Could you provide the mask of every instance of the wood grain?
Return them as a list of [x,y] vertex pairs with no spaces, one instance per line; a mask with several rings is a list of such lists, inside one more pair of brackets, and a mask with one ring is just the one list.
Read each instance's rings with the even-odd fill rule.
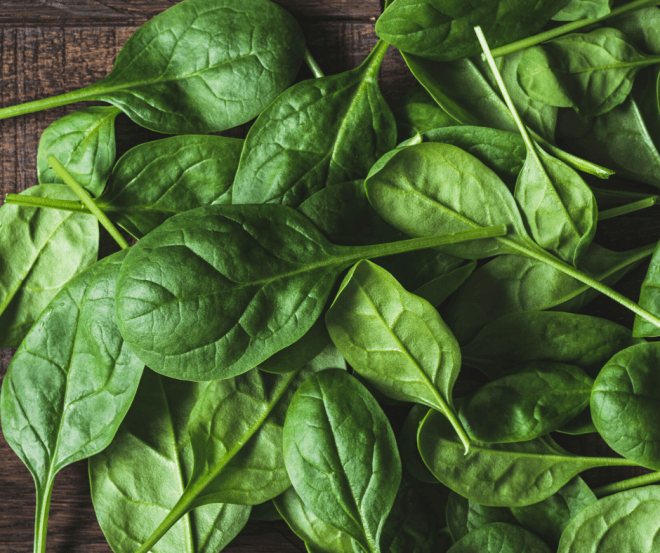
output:
[[[169,0],[3,0],[0,7],[0,105],[7,106],[63,93],[90,84],[107,75],[120,48],[138,26],[176,2]],[[310,51],[328,75],[356,67],[375,45],[374,22],[380,11],[379,0],[278,0],[301,21]],[[56,479],[49,524],[48,551],[54,553],[110,553],[109,548],[96,521],[89,496],[86,460],[63,469]],[[30,473],[0,436],[0,553],[27,553],[32,551],[34,488]],[[0,122],[0,202],[6,193],[17,193],[36,183],[36,156],[39,136],[50,123],[80,106],[72,105]],[[305,551],[303,544],[281,523],[251,523],[226,550],[232,553],[296,553]],[[660,233],[657,208],[643,214],[613,221],[601,226],[597,241],[614,249],[623,249],[658,240]],[[388,101],[398,99],[415,83],[398,53],[391,50],[386,57],[381,73],[381,86]],[[118,155],[137,144],[163,136],[140,128],[121,115],[117,120]],[[610,318],[627,325],[633,323],[631,314],[603,297],[590,305],[588,313]],[[563,437],[562,444],[574,451],[603,455],[610,453],[602,442],[592,439]],[[593,485],[640,473],[633,468],[615,471],[592,471],[586,476]],[[645,269],[641,267],[626,278],[617,288],[636,300]],[[14,350],[0,348],[0,385]],[[107,255],[115,246],[106,236],[102,243],[102,251]],[[245,136],[246,125],[229,133],[233,136]],[[303,68],[300,78],[309,78],[309,72]]]

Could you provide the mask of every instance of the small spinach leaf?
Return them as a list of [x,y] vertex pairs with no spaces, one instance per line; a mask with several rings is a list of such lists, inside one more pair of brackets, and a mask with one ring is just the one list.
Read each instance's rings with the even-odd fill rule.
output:
[[549,547],[539,538],[530,532],[520,527],[502,522],[492,522],[472,532],[460,540],[447,553],[551,553]]
[[443,110],[431,96],[422,86],[418,85],[407,93],[401,100],[392,106],[392,112],[396,122],[398,133],[398,140],[400,141],[414,137],[417,133],[422,133],[439,128],[458,125],[457,121]]
[[[286,417],[284,429],[284,452],[287,470],[295,489],[310,510],[320,519],[352,537],[368,553],[379,553],[381,533],[398,491],[401,477],[401,465],[393,433],[387,419],[375,400],[359,382],[343,371],[327,370],[310,377],[296,392]],[[362,445],[358,450],[354,446],[356,441]]]
[[122,111],[114,107],[88,107],[76,111],[57,120],[46,129],[40,138],[37,155],[37,163],[38,179],[41,184],[63,182],[47,162],[49,155],[54,155],[61,162],[80,184],[96,197],[103,192],[107,180],[115,161],[116,150],[114,122],[116,117]]
[[602,17],[610,13],[610,6],[613,0],[569,0],[569,2],[557,13],[551,18],[555,21],[575,21],[580,19],[595,18]]
[[414,291],[415,295],[419,296],[427,301],[437,308],[466,281],[476,268],[477,262],[473,261],[458,268],[448,272],[426,283]]

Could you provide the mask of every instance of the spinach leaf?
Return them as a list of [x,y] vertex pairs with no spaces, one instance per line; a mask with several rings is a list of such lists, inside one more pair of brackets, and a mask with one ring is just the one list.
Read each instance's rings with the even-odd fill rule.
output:
[[575,21],[580,19],[595,18],[602,17],[610,13],[610,7],[613,0],[569,0],[568,4],[552,17],[553,21]]
[[463,284],[476,268],[477,262],[473,261],[438,277],[428,282],[415,290],[414,293],[427,301],[437,308],[441,304]]
[[590,408],[586,408],[579,415],[557,430],[560,433],[571,435],[579,435],[592,433],[596,433],[597,431],[592,419]]
[[600,551],[616,551],[620,553],[651,553],[660,547],[660,488],[654,485],[642,488],[630,490],[601,499],[581,511],[567,526],[560,541],[558,553],[580,552],[593,553]]
[[460,540],[447,553],[552,553],[547,545],[539,538],[530,532],[522,528],[502,522],[494,522],[477,529]]
[[[579,310],[597,296],[597,292],[581,282],[540,261],[515,255],[504,255],[489,261],[474,272],[443,308],[443,316],[461,344],[467,344],[487,324],[511,313],[549,309],[574,312]],[[614,252],[592,243],[580,263],[579,268],[597,280],[609,286],[613,285],[652,253],[654,245],[624,252]]]
[[118,284],[116,310],[119,327],[133,351],[156,372],[184,380],[205,380],[230,377],[246,372],[304,335],[319,317],[338,275],[358,260],[428,247],[471,237],[503,234],[503,227],[482,234],[454,235],[373,246],[343,247],[330,244],[302,214],[281,205],[217,205],[203,207],[172,217],[133,247],[122,266]]
[[511,524],[515,524],[516,520],[509,507],[493,507],[481,505],[462,496],[451,490],[448,499],[446,513],[447,526],[452,537],[455,543],[459,541],[469,534],[482,527],[495,522],[502,522]]
[[120,252],[98,262],[71,281],[56,295],[41,314],[13,357],[0,393],[0,405],[3,434],[8,443],[29,469],[35,481],[37,500],[35,531],[35,551],[45,551],[48,513],[55,475],[65,466],[98,453],[111,442],[136,393],[143,366],[122,340],[113,316],[115,283],[125,252]]
[[[623,205],[630,203],[657,198],[659,196],[652,194],[642,193],[609,189],[605,189],[593,187],[592,190],[596,199],[599,211],[605,209]],[[603,212],[599,212],[599,220],[600,220]]]
[[193,136],[173,137],[141,144],[131,149],[119,159],[109,178],[107,189],[98,199],[96,203],[110,218],[137,238],[141,238],[174,214],[206,205],[231,203],[231,188],[243,144],[242,140],[217,136]]
[[268,501],[251,507],[250,516],[250,520],[267,521],[276,521],[283,520],[276,508],[273,500]]
[[[3,330],[0,334],[0,347],[17,347],[37,318],[61,288],[77,274],[97,260],[99,239],[98,221],[91,215],[16,205],[4,205],[0,210],[0,225],[4,237],[0,242],[0,326]],[[73,191],[62,185],[49,184],[32,187],[18,195],[23,198],[72,200],[77,197]]]
[[95,196],[99,196],[103,191],[107,180],[115,161],[116,150],[114,122],[116,117],[121,111],[114,107],[87,107],[69,114],[57,120],[44,131],[39,142],[37,157],[37,167],[38,179],[41,184],[63,182],[47,162],[49,155],[54,155],[61,162],[80,184]]
[[376,160],[396,145],[396,122],[378,87],[378,72],[388,46],[381,40],[359,68],[333,76],[313,79],[299,83],[280,95],[259,117],[248,133],[234,184],[233,201],[238,204],[259,203],[280,203],[296,208],[315,192],[324,187],[365,177]]
[[279,513],[296,535],[305,541],[306,548],[309,553],[355,553],[352,540],[349,536],[317,517],[302,500],[293,487],[290,488],[273,500]]
[[[183,382],[165,378],[147,369],[144,373],[134,401],[110,446],[89,460],[89,469],[92,497],[97,518],[107,540],[115,553],[131,553],[146,541],[183,492],[192,471],[192,452],[186,426],[190,413],[206,384]],[[219,551],[236,536],[246,523],[250,514],[250,506],[225,504],[215,504],[198,508],[183,516],[158,544],[158,551],[165,553],[208,553]]]
[[302,32],[294,18],[278,5],[267,0],[245,0],[238,6],[231,0],[185,0],[161,13],[139,28],[123,46],[109,75],[93,85],[58,96],[0,110],[0,119],[81,101],[99,100],[113,104],[139,125],[158,132],[173,134],[194,134],[220,131],[245,123],[260,113],[281,92],[293,82],[301,62],[305,48]]
[[464,363],[479,369],[491,378],[496,378],[505,371],[523,363],[542,361],[549,361],[578,366],[594,377],[613,355],[622,350],[643,341],[632,337],[631,330],[606,319],[582,315],[552,311],[538,312],[533,311],[510,314],[500,318],[485,326],[474,339],[462,349]]
[[565,5],[567,0],[500,0],[494,1],[472,0],[463,4],[444,0],[397,0],[386,9],[376,23],[376,32],[380,38],[403,51],[438,61],[446,61],[473,56],[481,52],[473,30],[474,26],[479,25],[484,29],[489,43],[495,47],[535,34]]
[[[652,312],[660,312],[660,295],[658,287],[660,280],[660,248],[656,246],[640,292],[640,305]],[[660,336],[660,329],[655,326],[648,323],[640,317],[635,317],[633,331],[633,335],[637,337],[655,337]]]
[[660,30],[658,26],[660,23],[660,8],[652,5],[644,8],[623,13],[608,23],[609,26],[616,28],[621,31],[641,50],[653,54],[660,54]]
[[582,117],[591,117],[605,113],[623,102],[631,91],[634,79],[638,71],[644,67],[660,62],[660,56],[646,56],[634,47],[623,33],[613,28],[600,28],[586,34],[573,33],[524,51],[517,69],[519,83],[532,99],[558,107],[573,107]]
[[452,390],[461,366],[461,354],[459,346],[451,332],[432,305],[423,299],[406,291],[387,271],[368,261],[361,261],[350,270],[342,283],[339,291],[325,317],[330,337],[353,368],[380,392],[393,399],[424,404],[440,411],[449,419],[468,450],[470,441],[457,418],[453,403]]
[[660,358],[660,342],[637,344],[618,353],[603,367],[594,384],[591,399],[591,412],[594,424],[602,437],[615,451],[643,466],[654,469],[660,469],[660,380],[657,369]]
[[401,141],[412,137],[419,133],[423,133],[435,129],[443,127],[454,126],[458,124],[456,120],[442,109],[422,86],[418,85],[407,93],[402,99],[392,106],[392,112],[396,122],[398,133],[398,140]]
[[436,478],[457,493],[482,505],[508,507],[523,507],[543,500],[551,496],[580,472],[593,467],[636,465],[630,461],[618,458],[579,457],[564,451],[547,437],[539,438],[530,441],[504,444],[487,444],[472,440],[469,453],[465,454],[463,446],[445,417],[436,411],[430,410],[419,429],[418,444],[422,458]]
[[421,457],[417,444],[417,436],[419,427],[428,411],[428,407],[418,404],[414,404],[404,422],[398,441],[401,458],[403,465],[412,476],[421,482],[432,484],[438,483],[438,479],[429,471]]
[[[307,506],[317,517],[355,539],[367,553],[377,553],[381,551],[379,543],[382,531],[398,490],[401,477],[401,465],[394,436],[387,419],[375,400],[359,382],[343,371],[329,370],[314,375],[301,385],[291,402],[284,426],[284,453],[287,471],[295,489]],[[355,449],[355,443],[360,443],[362,447]]]
[[[461,422],[470,437],[482,442],[494,443],[521,442],[534,439],[555,430],[574,418],[588,406],[593,382],[579,367],[555,362],[532,362],[520,366],[500,378],[488,383],[461,401],[459,416]],[[495,412],[498,416],[488,416]]]

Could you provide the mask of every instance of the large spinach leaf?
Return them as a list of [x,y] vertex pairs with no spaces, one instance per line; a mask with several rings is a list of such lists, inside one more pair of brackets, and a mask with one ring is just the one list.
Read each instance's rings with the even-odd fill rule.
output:
[[530,532],[520,527],[502,522],[493,522],[474,531],[460,540],[447,553],[551,553],[549,547],[539,538]]
[[660,488],[656,486],[648,486],[643,488],[625,491],[602,499],[584,509],[570,522],[562,536],[557,553],[591,553],[615,551],[619,553],[654,553],[660,546]]
[[593,421],[599,433],[613,450],[647,468],[660,469],[660,377],[658,373],[658,365],[660,361],[660,342],[637,344],[620,352],[607,363],[598,376],[594,385],[591,400],[591,410]]
[[461,352],[457,342],[449,329],[433,306],[423,299],[406,291],[388,272],[368,261],[361,261],[350,270],[341,285],[340,289],[325,318],[331,338],[353,368],[380,392],[393,399],[424,404],[442,412],[451,422],[467,449],[469,448],[469,439],[457,418],[453,403],[452,390],[461,366]]
[[42,184],[63,182],[48,163],[48,157],[53,154],[61,162],[80,184],[95,196],[99,196],[103,191],[107,180],[115,161],[116,150],[114,122],[116,117],[121,111],[114,107],[88,107],[76,111],[57,120],[44,131],[39,142],[37,160],[38,180]]
[[[296,392],[286,417],[284,429],[284,452],[287,470],[295,489],[310,510],[320,519],[352,537],[367,553],[379,553],[381,533],[398,491],[401,477],[401,465],[393,432],[383,412],[374,399],[358,381],[343,371],[327,370],[310,377]],[[360,443],[361,448],[354,448],[355,443]]]
[[208,133],[231,128],[248,121],[260,113],[275,97],[293,82],[301,62],[305,48],[301,29],[290,14],[269,0],[243,0],[239,6],[231,0],[185,0],[161,13],[139,28],[123,46],[109,75],[93,85],[58,96],[0,110],[0,119],[81,101],[99,100],[111,103],[140,125],[158,132],[174,134]]
[[[173,217],[141,240],[131,250],[122,266],[118,284],[116,310],[120,330],[134,352],[156,372],[181,379],[202,380],[231,377],[245,372],[303,336],[319,317],[337,276],[357,260],[439,245],[472,236],[459,234],[373,246],[355,247],[336,246],[328,242],[308,219],[296,211],[281,205],[218,205],[199,208]],[[491,235],[501,235],[504,230],[498,227]]]
[[505,444],[487,444],[472,440],[470,450],[466,455],[461,442],[444,416],[431,409],[419,429],[418,444],[423,460],[438,480],[461,495],[483,505],[509,507],[523,507],[547,499],[582,471],[593,467],[636,465],[633,461],[617,458],[603,458],[575,456],[560,448],[547,437],[521,442]]
[[[61,288],[78,273],[97,260],[99,239],[98,221],[91,215],[16,205],[4,205],[0,210],[0,225],[3,237],[0,245],[0,347],[17,347],[39,315]],[[77,197],[74,192],[62,185],[48,184],[30,188],[20,194],[20,198],[53,199],[72,201]]]
[[403,51],[440,62],[473,56],[480,52],[479,44],[473,30],[477,24],[483,28],[489,43],[494,47],[499,46],[536,33],[566,4],[567,0],[472,0],[460,3],[448,0],[397,0],[388,7],[377,21],[376,30],[378,36]]
[[542,436],[559,428],[575,417],[588,406],[593,382],[579,367],[555,362],[534,362],[522,365],[498,379],[487,384],[461,401],[459,415],[460,420],[470,437],[482,442],[493,443],[522,442]]
[[466,364],[479,369],[491,378],[496,378],[505,371],[523,363],[542,361],[549,361],[579,366],[594,378],[613,355],[626,348],[643,341],[632,337],[630,329],[606,319],[582,315],[551,311],[541,312],[532,311],[509,314],[488,324],[462,349],[463,359]]
[[[165,378],[147,369],[144,373],[134,401],[110,446],[90,459],[89,468],[92,497],[97,518],[107,540],[115,553],[131,553],[146,541],[183,492],[192,471],[192,452],[186,426],[190,413],[206,384],[183,382]],[[164,553],[212,553],[221,549],[234,538],[247,522],[250,512],[250,506],[225,504],[214,504],[195,509],[181,518],[159,543],[157,551]]]
[[323,187],[365,177],[376,160],[396,145],[396,122],[378,87],[378,72],[388,45],[381,40],[364,62],[356,69],[333,76],[314,79],[297,84],[278,97],[259,117],[248,133],[234,184],[233,203],[277,203],[297,207],[306,199]]
[[3,434],[8,443],[30,470],[35,482],[37,498],[35,530],[35,551],[44,551],[49,507],[55,476],[63,467],[99,452],[111,442],[135,395],[144,366],[123,341],[114,319],[114,294],[117,277],[125,252],[120,252],[98,262],[67,284],[52,300],[37,320],[14,356],[4,380],[0,395]]
[[519,83],[531,98],[549,105],[560,107],[573,107],[582,117],[591,117],[605,113],[623,102],[631,91],[635,76],[641,68],[660,62],[660,57],[645,55],[635,48],[621,31],[613,28],[600,28],[586,34],[574,33],[526,50],[520,60],[517,71]]

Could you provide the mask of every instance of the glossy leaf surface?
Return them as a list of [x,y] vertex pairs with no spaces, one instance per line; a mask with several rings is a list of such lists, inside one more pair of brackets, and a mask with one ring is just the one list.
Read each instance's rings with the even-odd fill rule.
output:
[[[96,261],[98,250],[99,233],[97,220],[91,215],[14,205],[4,205],[0,210],[0,222],[3,238],[0,242],[0,326],[3,330],[0,336],[0,347],[17,347],[39,315],[61,288],[77,274]],[[32,187],[20,194],[25,196],[71,200],[78,199],[74,192],[64,186],[51,184]],[[62,256],[62,251],[66,251],[68,255]]]
[[231,188],[243,144],[242,140],[224,137],[192,135],[167,138],[138,145],[123,155],[112,170],[106,191],[97,199],[97,204],[113,222],[117,223],[137,238],[141,238],[175,214],[206,205],[231,204]]
[[648,468],[660,469],[660,379],[657,368],[660,361],[660,342],[638,344],[616,354],[605,366],[596,379],[591,398],[591,411],[594,424],[605,441],[618,453]]
[[365,177],[376,160],[396,145],[396,122],[378,87],[378,71],[388,45],[380,41],[367,59],[356,69],[336,75],[304,81],[292,87],[280,96],[263,112],[249,131],[234,184],[233,201],[238,204],[257,203],[279,203],[296,208],[315,192],[324,187]]
[[486,444],[472,440],[470,450],[466,455],[459,439],[442,414],[431,410],[422,423],[418,437],[418,443],[423,460],[438,480],[459,494],[483,505],[509,507],[523,507],[543,500],[551,496],[578,474],[586,469],[602,466],[635,465],[629,461],[618,459],[583,457],[573,455],[560,448],[546,437],[524,442],[504,444]]
[[[182,494],[192,471],[192,452],[186,426],[191,411],[206,385],[171,380],[146,369],[134,402],[111,445],[102,452],[91,458],[89,468],[93,502],[97,518],[107,540],[116,553],[131,553],[149,537]],[[152,550],[161,553],[211,553],[221,549],[234,538],[247,522],[250,512],[250,506],[215,504],[198,508],[183,516]]]
[[660,546],[660,488],[656,486],[648,486],[642,488],[625,491],[602,499],[584,509],[568,525],[560,541],[558,553],[596,553],[614,551],[621,553],[651,553],[657,551]]
[[114,107],[89,107],[78,110],[55,121],[41,135],[37,155],[38,180],[42,184],[63,182],[47,162],[49,155],[54,155],[67,169],[81,185],[97,197],[102,193],[115,161],[116,149],[114,124],[116,116],[122,111]]
[[388,7],[377,21],[376,30],[378,36],[403,51],[438,61],[444,61],[473,56],[480,52],[479,44],[473,30],[476,25],[481,26],[490,45],[496,47],[536,33],[558,11],[564,6],[567,0],[545,0],[541,1],[519,0],[488,1],[476,0],[460,3],[443,0],[399,0]]
[[[475,392],[462,400],[459,415],[461,422],[470,436],[479,441],[490,443],[523,442],[542,436],[560,427],[575,417],[588,405],[593,381],[578,367],[554,362],[535,362],[522,365],[511,372],[485,385]],[[490,415],[497,412],[496,418]]]
[[484,526],[472,532],[460,540],[450,549],[448,553],[551,553],[551,551],[543,541],[530,532],[522,528],[502,522],[496,522]]
[[[380,536],[398,490],[401,477],[401,466],[393,433],[386,417],[372,396],[352,377],[343,371],[329,370],[313,376],[301,386],[291,402],[284,429],[284,448],[287,471],[298,494],[317,517],[354,538],[368,553],[380,552]],[[354,445],[357,441],[363,446],[356,450]]]

